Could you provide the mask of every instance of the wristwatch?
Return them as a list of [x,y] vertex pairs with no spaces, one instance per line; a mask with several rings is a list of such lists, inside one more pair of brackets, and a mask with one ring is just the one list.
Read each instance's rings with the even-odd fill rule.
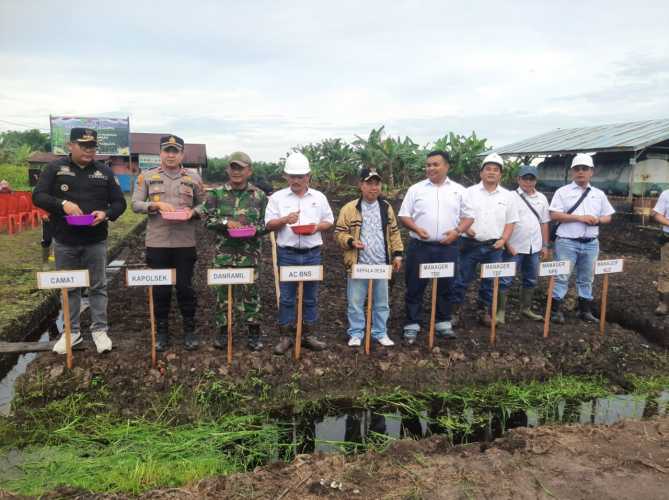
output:
[[227,217],[226,217],[222,220],[222,224],[227,227],[228,226],[228,222],[229,222]]

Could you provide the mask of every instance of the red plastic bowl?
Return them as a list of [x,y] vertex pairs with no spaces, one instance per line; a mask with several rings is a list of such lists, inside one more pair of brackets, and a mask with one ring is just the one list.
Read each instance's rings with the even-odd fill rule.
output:
[[317,224],[307,224],[303,225],[297,225],[291,226],[292,231],[296,234],[301,235],[309,235],[313,234],[317,226]]
[[183,210],[178,210],[176,211],[169,211],[161,212],[161,217],[167,220],[180,221],[184,221],[188,220],[188,215],[187,211]]
[[229,236],[233,238],[249,238],[255,236],[256,232],[255,226],[243,226],[238,228],[229,228],[228,231]]
[[85,214],[83,215],[69,215],[65,216],[65,221],[66,219],[67,224],[74,226],[90,226],[95,219],[95,215],[91,214]]

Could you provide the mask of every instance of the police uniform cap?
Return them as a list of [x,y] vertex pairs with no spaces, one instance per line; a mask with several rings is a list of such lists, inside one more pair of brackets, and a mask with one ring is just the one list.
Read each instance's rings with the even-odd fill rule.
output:
[[85,143],[93,143],[97,144],[97,131],[93,129],[89,128],[76,127],[71,129],[70,134],[70,142]]
[[252,163],[251,158],[247,154],[243,152],[238,151],[232,153],[229,158],[228,162],[231,167],[234,163],[243,167],[250,167]]
[[184,151],[184,140],[178,136],[172,135],[161,136],[160,145],[161,151],[171,147],[176,149],[179,151]]

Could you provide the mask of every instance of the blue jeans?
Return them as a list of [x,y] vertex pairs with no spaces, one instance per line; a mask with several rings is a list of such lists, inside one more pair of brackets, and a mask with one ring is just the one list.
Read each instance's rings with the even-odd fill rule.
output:
[[[353,279],[349,277],[347,284],[347,298],[348,302],[347,311],[349,326],[347,333],[351,337],[363,338],[366,324],[366,317],[365,303],[367,294],[368,280],[364,279]],[[385,280],[372,280],[373,285],[372,300],[372,323],[371,334],[374,339],[378,339],[387,335],[386,327],[390,311],[388,300],[388,282]]]
[[[594,278],[594,265],[598,257],[599,249],[599,243],[597,239],[584,243],[573,240],[558,237],[555,243],[555,256],[556,260],[569,260],[571,263],[571,269],[576,271],[576,284],[579,297],[592,301],[592,285]],[[568,289],[569,275],[556,276],[556,279],[553,294],[554,299],[562,300],[566,294]]]
[[[531,254],[517,254],[513,256],[506,252],[503,252],[503,262],[516,262],[516,274],[522,275],[522,287],[527,289],[536,287],[538,282],[538,277],[540,258],[540,252],[536,252]],[[514,277],[502,277],[500,280],[500,286],[502,290],[506,290],[512,285]]]
[[[279,326],[290,326],[296,324],[296,297],[298,282],[282,282],[280,284]],[[311,249],[304,253],[300,253],[290,248],[284,247],[278,247],[278,256],[277,258],[279,266],[296,266],[321,265],[321,255],[320,246]],[[319,281],[305,281],[303,285],[303,323],[312,325],[315,324],[318,318],[317,304],[319,284]]]
[[[107,309],[106,269],[107,257],[107,240],[88,245],[79,245],[73,246],[63,244],[53,239],[54,246],[55,266],[56,270],[68,270],[87,269],[89,273],[89,279],[90,283],[88,300],[91,313],[91,332],[100,331],[108,332]],[[69,288],[68,293],[68,299],[70,310],[71,333],[80,333],[81,288]]]
[[[431,279],[419,279],[420,264],[432,263],[455,262],[455,274],[457,275],[459,250],[457,242],[450,245],[443,245],[436,243],[421,241],[411,238],[408,245],[406,256],[405,281],[406,287],[405,299],[406,303],[405,318],[405,327],[411,325],[417,326],[421,323],[424,292]],[[453,299],[454,278],[438,278],[437,301],[435,317],[436,323],[451,320],[451,307]]]
[[[487,263],[495,263],[502,262],[503,249],[496,250],[490,245],[468,245],[464,244],[460,256],[460,264],[455,285],[455,303],[462,304],[464,301],[466,291],[470,283],[477,278],[477,265]],[[478,304],[490,306],[492,302],[493,278],[481,279],[478,296]]]

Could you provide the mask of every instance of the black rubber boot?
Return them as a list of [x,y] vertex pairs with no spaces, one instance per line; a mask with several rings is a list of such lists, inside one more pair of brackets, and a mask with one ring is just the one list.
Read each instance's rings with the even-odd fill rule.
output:
[[199,341],[197,335],[195,331],[195,322],[194,317],[184,317],[182,321],[183,321],[183,329],[184,343],[185,349],[189,351],[196,350],[199,346]]
[[161,352],[166,351],[170,344],[169,339],[168,326],[168,322],[165,318],[165,320],[158,320],[156,330],[156,351]]
[[215,348],[220,349],[227,349],[227,325],[219,327],[219,332],[215,338],[213,344]]
[[583,321],[588,322],[595,323],[599,321],[592,313],[591,305],[593,301],[580,297],[578,299],[578,312],[577,316]]
[[551,311],[551,319],[550,317],[551,322],[558,324],[564,324],[565,322],[564,314],[561,310],[562,300],[553,298],[552,302]]
[[248,337],[247,346],[249,350],[254,351],[261,351],[264,347],[260,337],[260,325],[256,324],[248,324]]

